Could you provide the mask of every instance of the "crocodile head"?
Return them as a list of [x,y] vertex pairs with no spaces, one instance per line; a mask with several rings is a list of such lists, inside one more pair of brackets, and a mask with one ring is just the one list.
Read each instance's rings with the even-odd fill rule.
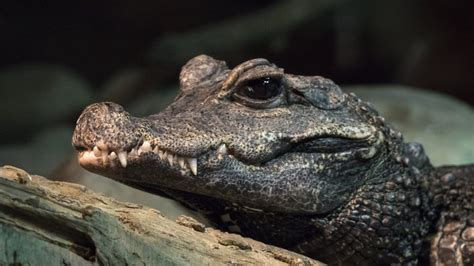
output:
[[180,75],[180,92],[172,104],[162,112],[141,118],[132,116],[117,104],[106,102],[93,104],[87,107],[78,119],[73,138],[73,145],[77,151],[80,164],[86,169],[132,185],[189,193],[207,197],[217,201],[275,213],[325,215],[350,200],[350,195],[363,183],[370,171],[379,165],[388,149],[388,133],[384,131],[383,121],[371,107],[353,95],[343,93],[339,87],[330,80],[319,76],[298,76],[284,73],[282,69],[264,59],[256,59],[244,62],[230,71],[224,62],[202,55],[192,59],[184,66]]

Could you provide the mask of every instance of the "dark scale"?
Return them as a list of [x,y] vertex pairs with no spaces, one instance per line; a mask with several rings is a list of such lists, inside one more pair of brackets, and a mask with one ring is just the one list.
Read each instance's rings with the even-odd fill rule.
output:
[[258,209],[241,206],[227,202],[223,202],[213,198],[184,192],[165,190],[167,194],[193,209],[200,211],[207,214],[212,217],[213,226],[223,230],[241,234],[256,239],[260,239],[264,242],[288,248],[292,248],[306,239],[322,233],[312,224],[310,216],[299,216],[276,213],[266,213]]

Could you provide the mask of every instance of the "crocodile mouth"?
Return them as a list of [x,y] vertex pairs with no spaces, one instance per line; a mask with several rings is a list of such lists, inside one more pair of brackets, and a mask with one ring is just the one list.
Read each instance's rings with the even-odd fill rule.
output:
[[86,168],[89,166],[116,167],[120,166],[125,169],[131,161],[135,161],[141,158],[151,157],[167,163],[172,167],[177,165],[181,171],[187,171],[197,176],[197,157],[192,157],[182,156],[167,150],[162,149],[157,145],[147,140],[139,142],[135,147],[125,150],[114,151],[109,149],[106,143],[99,141],[93,148],[75,147],[78,152],[79,163]]
[[289,155],[322,154],[329,154],[333,155],[344,154],[353,154],[356,158],[368,160],[373,157],[376,153],[384,138],[383,133],[379,132],[368,137],[360,138],[353,138],[330,136],[323,136],[317,137],[300,142],[287,148],[269,158],[268,160],[255,162],[244,158],[228,148],[228,144],[222,143],[217,147],[210,148],[205,152],[195,157],[188,156],[179,154],[163,148],[155,141],[151,140],[143,140],[133,147],[126,150],[111,150],[104,141],[100,141],[91,148],[76,146],[79,162],[83,167],[93,169],[122,168],[126,168],[131,165],[135,164],[155,162],[160,163],[169,170],[173,171],[177,171],[182,175],[198,175],[198,171],[200,164],[205,164],[211,161],[217,162],[226,159],[235,160],[244,165],[263,168]]

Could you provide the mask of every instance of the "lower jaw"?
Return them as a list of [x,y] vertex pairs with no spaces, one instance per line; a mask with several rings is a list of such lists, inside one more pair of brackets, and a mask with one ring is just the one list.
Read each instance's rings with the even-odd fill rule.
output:
[[[288,154],[277,162],[272,162],[272,165],[258,169],[254,166],[245,165],[231,156],[225,157],[221,161],[214,159],[214,165],[208,161],[203,165],[205,158],[200,158],[201,170],[196,177],[189,172],[182,172],[175,168],[166,167],[165,162],[159,161],[138,161],[130,160],[130,164],[125,169],[117,162],[104,161],[105,164],[93,164],[86,161],[81,161],[81,165],[88,170],[140,189],[147,187],[157,191],[168,189],[209,197],[231,203],[235,202],[251,208],[258,208],[269,212],[296,215],[314,215],[324,219],[330,209],[338,205],[324,205],[333,207],[322,208],[320,206],[315,209],[303,205],[299,206],[282,207],[278,204],[279,200],[275,200],[273,196],[269,200],[265,200],[256,205],[254,201],[248,199],[262,197],[263,194],[244,193],[235,195],[226,191],[222,191],[218,184],[229,184],[243,182],[265,178],[262,182],[278,182],[279,178],[276,174],[282,173],[285,177],[287,173],[292,173],[298,176],[309,173],[304,170],[310,168],[316,180],[320,178],[327,181],[333,175],[332,180],[339,180],[340,176],[333,171],[340,168],[324,169],[326,163],[350,166],[357,163],[352,156],[349,161],[340,158],[342,154],[311,154],[309,158],[307,154]],[[282,170],[293,160],[300,163],[303,157],[308,165],[300,165],[295,168]],[[208,183],[211,179],[220,181],[216,184]],[[322,169],[313,169],[316,164],[322,165]],[[298,193],[292,193],[292,197],[301,197]],[[208,157],[215,158],[210,153]],[[370,163],[364,168],[370,167]],[[328,174],[332,170],[332,175]]]
[[298,152],[288,153],[266,162],[260,165],[249,164],[241,161],[231,154],[219,154],[219,152],[209,152],[203,155],[199,158],[188,158],[171,155],[172,156],[162,155],[151,152],[141,152],[133,151],[128,154],[124,162],[115,152],[107,153],[103,153],[98,156],[95,155],[93,151],[83,151],[78,153],[78,161],[85,169],[103,170],[107,173],[114,169],[118,172],[125,170],[129,165],[144,164],[152,165],[159,163],[171,171],[178,171],[182,174],[189,174],[198,175],[198,161],[206,161],[206,164],[212,168],[219,165],[221,160],[229,159],[242,166],[253,170],[271,168],[275,166],[292,160],[292,157],[298,157],[298,163],[305,161],[309,164],[313,162],[315,157],[324,157],[345,158],[348,160],[358,159],[359,160],[368,160],[374,157],[377,152],[377,148],[373,147],[361,148],[355,150],[333,153],[306,153]]

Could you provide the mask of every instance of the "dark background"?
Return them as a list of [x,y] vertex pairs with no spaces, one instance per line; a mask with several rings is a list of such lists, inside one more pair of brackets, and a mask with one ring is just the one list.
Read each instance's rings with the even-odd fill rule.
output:
[[474,34],[474,7],[470,1],[416,1],[411,0],[391,1],[364,0],[360,1],[288,1],[294,6],[308,6],[316,10],[286,28],[276,29],[293,15],[289,10],[276,18],[261,16],[256,28],[264,26],[268,33],[252,36],[253,27],[247,28],[248,33],[240,32],[242,40],[234,46],[224,40],[235,33],[233,28],[217,32],[208,39],[185,43],[187,35],[212,30],[231,21],[244,21],[249,15],[261,13],[280,5],[285,1],[222,1],[215,0],[193,1],[43,1],[30,2],[12,1],[8,4],[2,3],[0,15],[0,68],[6,68],[19,63],[42,62],[65,65],[76,71],[97,89],[112,75],[125,67],[138,66],[153,73],[151,77],[162,80],[162,84],[175,82],[179,68],[188,58],[200,53],[206,53],[226,61],[232,66],[252,57],[265,57],[294,73],[325,75],[343,84],[360,83],[401,83],[446,92],[473,104]]

